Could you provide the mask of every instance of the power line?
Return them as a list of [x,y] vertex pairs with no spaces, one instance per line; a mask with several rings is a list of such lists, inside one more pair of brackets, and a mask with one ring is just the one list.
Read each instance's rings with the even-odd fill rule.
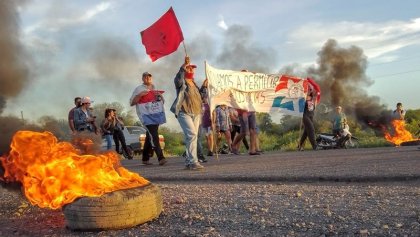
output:
[[381,65],[393,63],[404,61],[405,61],[413,59],[420,58],[420,55],[416,55],[416,56],[405,58],[398,60],[394,60],[394,61],[379,63],[373,64],[369,64],[369,67]]
[[389,74],[378,76],[373,77],[375,78],[388,77],[398,75],[405,74],[413,72],[419,72],[420,70],[419,68],[418,70],[414,70],[401,72],[390,74]]

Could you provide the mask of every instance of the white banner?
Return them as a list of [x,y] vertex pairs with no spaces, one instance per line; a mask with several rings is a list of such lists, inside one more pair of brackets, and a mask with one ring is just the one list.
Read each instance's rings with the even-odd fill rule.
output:
[[298,116],[302,116],[304,108],[308,84],[307,80],[295,77],[278,74],[268,74],[248,72],[243,72],[228,70],[224,70],[216,69],[205,62],[206,72],[206,76],[208,80],[210,106],[211,112],[218,105],[225,104],[231,107],[252,111],[261,112],[279,112]]

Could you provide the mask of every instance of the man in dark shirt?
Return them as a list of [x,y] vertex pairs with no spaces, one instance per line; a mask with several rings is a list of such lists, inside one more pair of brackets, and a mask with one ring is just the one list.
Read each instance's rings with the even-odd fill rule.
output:
[[73,135],[74,134],[76,133],[74,122],[74,110],[80,107],[81,105],[81,97],[75,97],[74,100],[75,107],[70,110],[68,114],[68,122],[70,129]]

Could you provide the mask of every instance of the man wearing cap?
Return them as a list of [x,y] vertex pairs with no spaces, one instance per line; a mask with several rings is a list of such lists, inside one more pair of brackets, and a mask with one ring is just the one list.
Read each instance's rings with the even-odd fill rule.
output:
[[[167,161],[164,156],[163,152],[160,146],[158,129],[160,124],[166,123],[166,118],[163,106],[164,100],[161,92],[155,90],[155,86],[152,82],[152,75],[148,72],[144,72],[142,75],[143,84],[136,87],[130,99],[131,106],[136,106],[136,112],[141,122],[145,127],[147,132],[146,133],[145,143],[143,148],[142,159],[142,163],[145,165],[153,165],[150,161],[150,154],[152,154],[152,149],[154,149],[158,158],[159,165],[164,165]],[[151,95],[152,100],[151,103],[154,109],[153,110],[158,113],[149,114],[148,105],[142,104],[140,102],[144,97],[148,97]]]
[[175,115],[179,122],[184,134],[186,149],[185,163],[186,169],[193,170],[199,170],[205,168],[198,162],[197,147],[197,142],[202,110],[202,101],[199,89],[194,80],[194,73],[196,66],[191,64],[188,56],[186,56],[184,63],[181,67],[174,80],[177,96],[171,107],[171,110]]
[[344,122],[346,119],[346,115],[342,112],[342,108],[341,106],[337,106],[336,109],[335,114],[333,118],[333,127],[332,131],[334,135],[339,136],[340,136],[341,131],[344,127]]
[[89,132],[93,132],[97,134],[99,133],[95,124],[95,120],[96,116],[93,115],[90,109],[90,105],[94,102],[90,99],[91,98],[86,96],[81,99],[81,103],[82,105],[78,108],[74,110],[74,120],[75,130],[79,132],[87,131]]

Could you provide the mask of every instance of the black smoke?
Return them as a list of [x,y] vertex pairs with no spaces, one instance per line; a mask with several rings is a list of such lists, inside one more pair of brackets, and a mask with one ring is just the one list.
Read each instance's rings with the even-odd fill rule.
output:
[[274,49],[268,46],[261,46],[253,41],[253,33],[250,27],[239,25],[233,25],[228,28],[224,34],[224,39],[221,53],[216,58],[216,65],[220,65],[224,69],[228,69],[237,70],[246,69],[249,71],[269,73],[270,68],[276,65],[277,59],[274,52]]
[[28,55],[26,53],[20,41],[19,16],[17,10],[22,1],[0,1],[0,50],[1,54],[0,61],[0,80],[1,84],[0,89],[0,115],[2,112],[6,105],[7,98],[10,98],[16,96],[28,85],[29,79],[29,70],[27,64]]
[[[18,9],[19,6],[25,2],[21,1],[0,1],[0,50],[1,54],[0,59],[0,115],[1,115],[7,104],[7,99],[18,96],[29,83],[29,70],[28,63],[29,57],[26,53],[20,39],[20,31]],[[0,133],[0,153],[8,150],[12,135],[24,126],[21,119],[11,116],[4,117],[0,116]]]
[[332,108],[339,105],[342,106],[346,115],[355,118],[364,125],[377,129],[388,123],[390,116],[390,112],[386,109],[386,105],[381,102],[379,97],[369,95],[366,88],[373,84],[373,80],[366,75],[366,71],[368,63],[367,58],[361,48],[356,46],[352,46],[345,48],[338,45],[337,41],[333,39],[329,39],[318,53],[317,67],[312,67],[307,70],[308,76],[313,78],[320,84],[322,92],[321,102]]

